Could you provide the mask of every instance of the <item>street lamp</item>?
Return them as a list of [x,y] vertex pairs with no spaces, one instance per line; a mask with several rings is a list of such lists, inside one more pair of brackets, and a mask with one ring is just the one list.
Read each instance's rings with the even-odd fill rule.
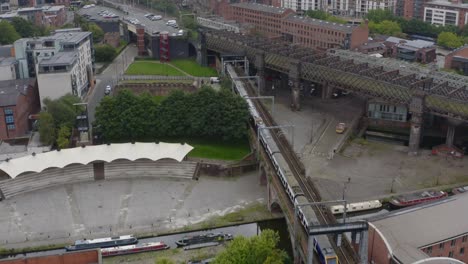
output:
[[351,178],[349,177],[348,176],[348,181],[343,183],[343,189],[342,196],[342,200],[345,200],[345,194],[347,187],[347,185],[351,182]]

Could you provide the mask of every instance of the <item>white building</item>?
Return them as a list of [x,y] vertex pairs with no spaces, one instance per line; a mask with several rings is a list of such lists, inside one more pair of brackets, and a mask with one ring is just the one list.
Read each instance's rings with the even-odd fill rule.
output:
[[446,25],[462,26],[468,23],[468,4],[453,3],[446,1],[435,1],[427,3],[424,9],[424,21],[433,24],[445,26]]
[[83,32],[78,29],[66,29],[62,30],[56,30],[54,34],[46,37],[23,39],[17,40],[14,44],[16,58],[19,64],[19,73],[21,78],[26,78],[37,77],[40,97],[42,105],[44,98],[48,97],[52,99],[56,99],[68,93],[71,93],[82,98],[86,95],[93,81],[93,53],[91,32]]
[[282,0],[281,3],[283,8],[288,8],[297,11],[318,10],[324,10],[325,12],[328,8],[328,5],[327,0]]
[[17,79],[17,63],[14,57],[10,57],[6,58],[0,58],[0,81],[10,80],[14,80]]
[[347,16],[352,17],[364,17],[371,10],[381,9],[390,10],[394,11],[396,7],[396,0],[330,0],[332,1],[324,0],[282,0],[282,7],[292,9],[296,11],[321,10],[329,13],[335,15]]

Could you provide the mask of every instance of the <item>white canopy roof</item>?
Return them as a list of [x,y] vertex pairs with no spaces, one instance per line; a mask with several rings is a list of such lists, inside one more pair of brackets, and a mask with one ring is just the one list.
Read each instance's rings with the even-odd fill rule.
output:
[[155,161],[166,158],[173,159],[181,162],[186,155],[194,148],[188,144],[170,143],[161,143],[127,143],[79,147],[57,151],[52,151],[13,159],[0,163],[0,169],[6,173],[12,178],[15,178],[22,173],[27,172],[40,172],[48,168],[63,168],[68,165],[73,164],[88,164],[94,161],[102,161],[111,162],[118,159],[124,159],[132,161],[140,159],[149,159]]

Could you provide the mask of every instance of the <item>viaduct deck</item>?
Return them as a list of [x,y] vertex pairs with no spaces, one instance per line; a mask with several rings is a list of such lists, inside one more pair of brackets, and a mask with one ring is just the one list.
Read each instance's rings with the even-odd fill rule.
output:
[[354,52],[339,50],[333,50],[326,52],[301,47],[290,42],[278,39],[269,39],[213,30],[202,33],[202,47],[216,52],[245,55],[252,61],[266,68],[286,74],[292,79],[312,81],[329,87],[343,89],[370,98],[375,98],[389,103],[407,105],[411,112],[428,113],[459,120],[468,121],[468,77],[433,71],[420,72],[411,71],[403,62],[393,65],[387,61],[379,61],[375,58]]

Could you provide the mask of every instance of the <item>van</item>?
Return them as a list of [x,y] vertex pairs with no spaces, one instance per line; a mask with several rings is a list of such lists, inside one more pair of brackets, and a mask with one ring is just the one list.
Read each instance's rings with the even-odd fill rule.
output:
[[168,20],[166,23],[166,25],[172,25],[177,24],[176,20]]

